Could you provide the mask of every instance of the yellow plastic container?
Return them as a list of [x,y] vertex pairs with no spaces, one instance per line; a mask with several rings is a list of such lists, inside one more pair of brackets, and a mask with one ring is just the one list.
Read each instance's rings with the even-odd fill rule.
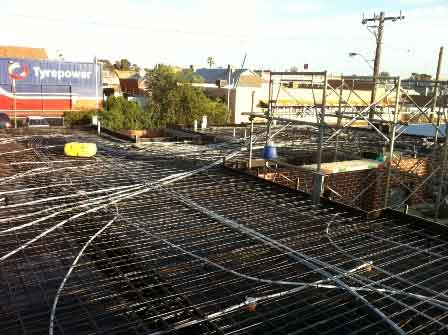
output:
[[94,156],[97,152],[97,147],[95,143],[88,143],[68,142],[70,143],[66,143],[64,147],[64,151],[67,156],[76,157],[90,157]]

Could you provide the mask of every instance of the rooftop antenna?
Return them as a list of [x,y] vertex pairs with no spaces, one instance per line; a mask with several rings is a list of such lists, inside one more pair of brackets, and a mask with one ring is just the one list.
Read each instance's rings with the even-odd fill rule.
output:
[[[247,56],[247,52],[245,52],[242,63],[240,70],[242,70],[243,70],[246,62]],[[236,82],[234,84],[234,88],[237,88],[238,86],[241,73],[241,71],[240,72],[240,73],[236,79]]]

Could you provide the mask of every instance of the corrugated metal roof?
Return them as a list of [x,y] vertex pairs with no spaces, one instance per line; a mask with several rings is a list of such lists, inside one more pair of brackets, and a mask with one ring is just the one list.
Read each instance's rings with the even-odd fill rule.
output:
[[[237,69],[231,71],[231,84],[233,85],[238,82],[241,86],[260,86],[263,81],[258,75],[251,71],[247,69]],[[202,68],[195,70],[196,74],[200,75],[204,80],[204,83],[209,84],[215,84],[219,80],[228,80],[228,69],[216,69]]]

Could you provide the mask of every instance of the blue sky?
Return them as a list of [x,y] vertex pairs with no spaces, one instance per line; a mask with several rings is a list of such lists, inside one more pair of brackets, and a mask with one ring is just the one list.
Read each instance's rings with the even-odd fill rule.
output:
[[[228,64],[239,65],[247,51],[247,66],[253,68],[270,68],[280,70],[309,63],[311,70],[327,70],[334,73],[355,74],[368,74],[371,70],[361,59],[348,57],[348,52],[360,52],[370,59],[374,56],[374,38],[361,23],[362,14],[369,16],[384,9],[388,15],[398,15],[401,8],[406,19],[400,22],[386,24],[382,69],[391,73],[405,76],[413,72],[435,73],[437,53],[440,46],[448,47],[448,0],[396,0],[392,1],[316,0],[220,0],[120,0],[79,0],[75,1],[55,0],[2,0],[0,45],[24,45],[48,48],[51,57],[60,50],[67,60],[91,60],[95,55],[113,60],[125,57],[143,66],[150,67],[157,63],[166,63],[184,66],[205,66],[207,57],[214,56],[217,65],[224,66]],[[447,77],[447,63],[442,74]]]

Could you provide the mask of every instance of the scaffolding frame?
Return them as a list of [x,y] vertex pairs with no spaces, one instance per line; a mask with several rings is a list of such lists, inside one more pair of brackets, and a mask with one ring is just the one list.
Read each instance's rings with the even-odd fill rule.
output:
[[[351,139],[366,136],[354,124],[360,121],[365,122],[372,136],[377,138],[378,146],[383,148],[385,160],[385,183],[382,209],[391,207],[390,197],[392,181],[407,190],[407,201],[436,177],[440,181],[435,202],[435,219],[437,220],[441,205],[446,198],[443,194],[447,165],[447,136],[441,132],[447,119],[448,93],[448,81],[433,80],[422,82],[433,91],[428,95],[419,95],[413,88],[422,85],[421,81],[402,81],[400,77],[379,77],[376,86],[384,91],[377,93],[375,101],[371,103],[368,97],[363,97],[357,87],[373,85],[373,77],[334,76],[324,72],[271,72],[269,79],[269,101],[266,114],[252,113],[244,113],[250,117],[252,129],[254,117],[267,119],[266,132],[266,143],[291,125],[306,125],[318,128],[316,159],[316,172],[321,171],[322,157],[322,149],[333,147],[335,160],[344,141],[340,136],[350,134]],[[435,167],[424,180],[410,186],[402,182],[397,174],[397,168],[403,173],[414,174],[415,166],[404,169],[398,165],[400,153],[410,154],[411,148],[422,147],[420,139],[405,134],[408,125],[423,122],[434,131],[434,141],[425,154],[415,155],[417,167],[437,154],[441,163],[439,168]],[[287,96],[296,101],[293,107],[297,114],[285,116],[280,112],[283,107],[279,98],[280,91],[284,91]],[[306,103],[294,94],[299,94],[301,86],[312,90],[313,104]],[[284,125],[276,133],[272,134],[272,125],[276,121]],[[288,82],[293,88],[296,82],[299,89],[292,93],[284,84]],[[326,102],[330,96],[333,100],[332,105]],[[303,117],[305,111],[309,117],[315,121]],[[392,207],[399,208],[404,204],[394,205]],[[337,106],[334,102],[336,96],[338,100]],[[252,149],[248,156],[253,157]],[[445,137],[443,144],[441,137]],[[316,192],[320,194],[320,188]]]

